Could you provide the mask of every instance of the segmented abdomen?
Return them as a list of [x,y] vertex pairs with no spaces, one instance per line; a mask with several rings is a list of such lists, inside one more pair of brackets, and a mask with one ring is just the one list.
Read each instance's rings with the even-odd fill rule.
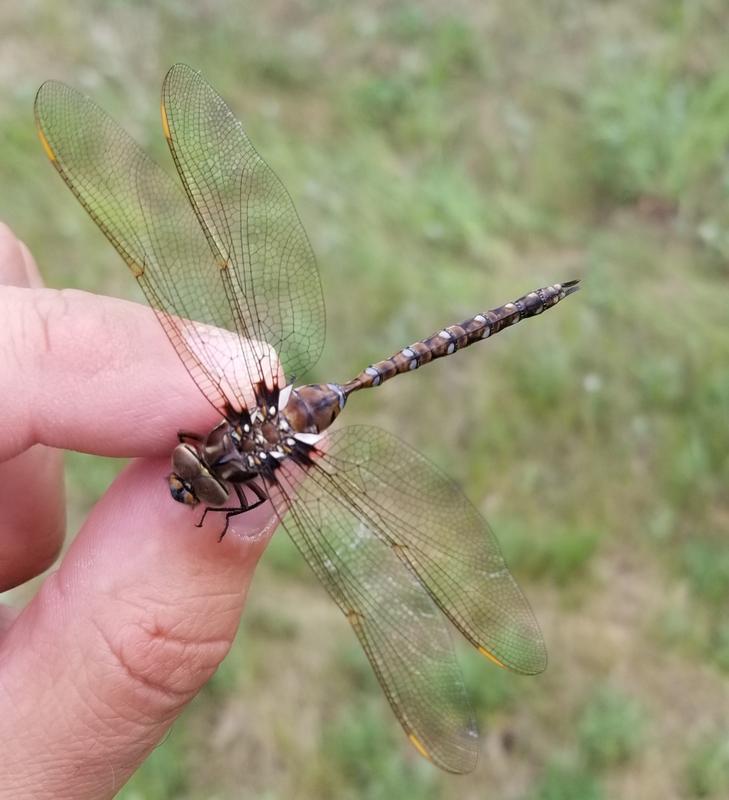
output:
[[359,389],[378,385],[398,374],[413,370],[432,360],[449,355],[476,342],[486,338],[526,318],[537,315],[550,308],[578,289],[578,281],[570,281],[565,283],[541,288],[502,306],[483,312],[459,324],[450,325],[429,337],[411,344],[389,358],[371,365],[342,387],[346,395]]

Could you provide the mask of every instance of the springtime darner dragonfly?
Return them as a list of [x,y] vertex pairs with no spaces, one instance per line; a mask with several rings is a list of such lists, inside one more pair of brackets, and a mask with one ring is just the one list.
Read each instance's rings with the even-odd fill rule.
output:
[[271,498],[291,539],[349,620],[401,725],[417,750],[446,771],[465,772],[475,768],[479,737],[451,641],[447,619],[484,655],[500,666],[535,675],[547,665],[543,639],[529,605],[508,570],[487,523],[454,484],[422,456],[389,433],[367,426],[343,428],[322,437],[353,393],[450,354],[550,308],[577,289],[576,280],[550,286],[446,328],[367,368],[347,383],[292,386],[290,381],[314,365],[323,347],[325,314],[319,277],[310,244],[286,189],[254,148],[226,104],[199,73],[183,64],[170,69],[162,88],[162,123],[182,189],[101,109],[77,91],[57,82],[44,83],[35,100],[36,121],[44,150],[66,183],[129,266],[193,380],[224,419],[206,436],[181,433],[169,482],[174,500],[226,515],[221,539],[231,518]]

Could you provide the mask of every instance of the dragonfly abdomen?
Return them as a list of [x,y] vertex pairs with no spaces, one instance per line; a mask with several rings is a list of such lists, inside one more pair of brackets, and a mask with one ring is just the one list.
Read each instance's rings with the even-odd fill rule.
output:
[[535,316],[552,307],[579,288],[577,280],[538,289],[502,306],[480,313],[463,322],[445,327],[428,338],[415,342],[384,360],[372,364],[342,387],[346,395],[363,388],[377,386],[396,375],[414,370],[435,359],[450,355],[463,348],[488,337],[526,318]]

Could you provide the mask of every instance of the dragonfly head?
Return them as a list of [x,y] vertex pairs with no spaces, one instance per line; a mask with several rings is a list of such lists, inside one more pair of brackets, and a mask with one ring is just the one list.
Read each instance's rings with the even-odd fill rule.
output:
[[169,475],[168,480],[171,494],[174,500],[190,506],[194,506],[198,504],[199,500],[194,493],[191,483],[185,480],[174,472]]
[[173,452],[172,459],[173,470],[168,479],[171,495],[177,501],[193,507],[201,502],[210,507],[219,507],[224,505],[228,498],[229,492],[223,483],[211,473],[199,451],[190,444],[182,443],[177,446]]

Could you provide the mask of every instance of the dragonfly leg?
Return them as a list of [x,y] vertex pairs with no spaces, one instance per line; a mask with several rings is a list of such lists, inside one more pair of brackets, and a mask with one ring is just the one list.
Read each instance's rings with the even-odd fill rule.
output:
[[219,536],[218,541],[221,542],[227,532],[231,518],[256,508],[268,499],[263,489],[252,481],[244,485],[251,489],[257,498],[255,502],[249,503],[244,494],[243,489],[240,484],[232,484],[235,493],[239,502],[239,506],[221,507],[206,507],[200,520],[196,527],[202,527],[208,512],[225,512],[225,524],[223,529]]
[[198,434],[186,431],[178,431],[178,441],[183,444],[189,441],[200,443],[204,442],[204,437]]
[[230,519],[233,517],[254,509],[258,507],[268,499],[264,492],[258,485],[251,481],[246,484],[255,494],[257,498],[256,502],[250,504],[246,499],[242,487],[234,483],[233,485],[240,503],[240,507],[227,510],[225,525],[217,541],[221,542],[228,530]]
[[257,502],[250,506],[249,505],[249,510],[257,507],[267,500],[268,498],[265,492],[255,481],[251,480],[246,484],[253,492],[257,498]]

